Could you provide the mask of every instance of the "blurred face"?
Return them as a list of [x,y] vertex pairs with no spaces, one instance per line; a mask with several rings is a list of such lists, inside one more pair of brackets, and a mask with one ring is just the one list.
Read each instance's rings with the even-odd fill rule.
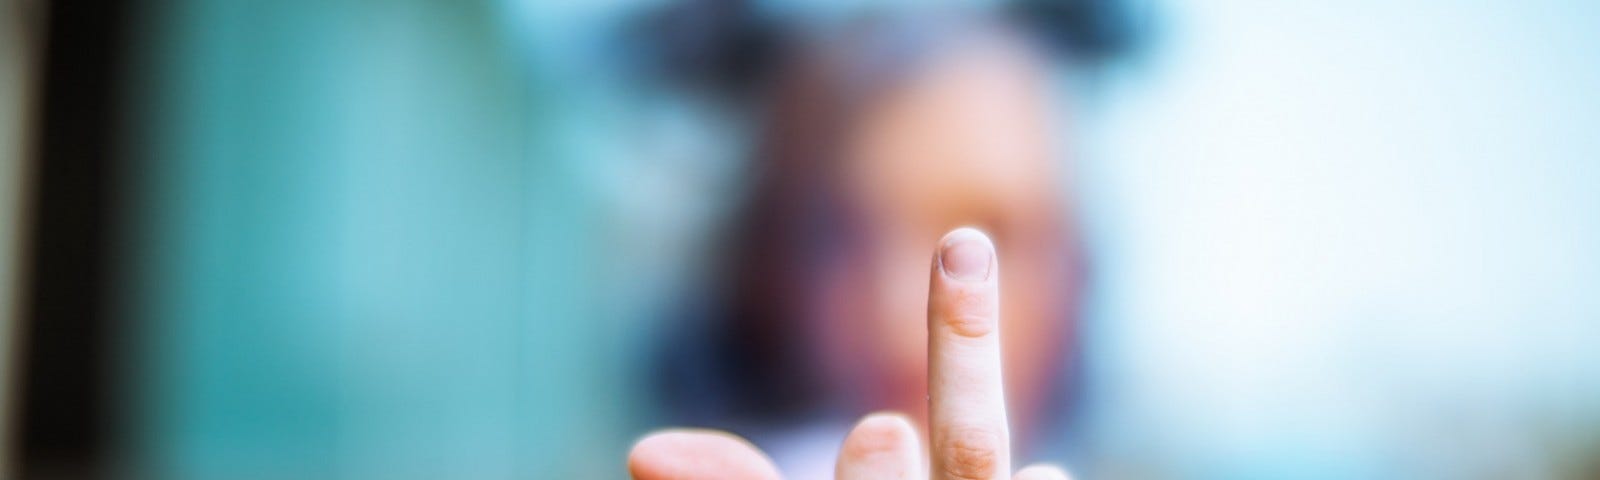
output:
[[842,178],[856,209],[864,215],[867,244],[829,296],[840,314],[828,316],[824,339],[836,348],[828,353],[851,380],[851,391],[875,392],[870,408],[895,408],[919,413],[925,406],[926,350],[925,321],[930,249],[947,230],[968,224],[988,231],[996,241],[1001,264],[1003,335],[1008,393],[1016,416],[1036,409],[1049,375],[1058,369],[1069,286],[1064,284],[1064,244],[1058,200],[1059,181],[1053,135],[1059,131],[1049,112],[1049,91],[1039,65],[1018,49],[999,44],[976,44],[944,53],[866,107],[847,143]]

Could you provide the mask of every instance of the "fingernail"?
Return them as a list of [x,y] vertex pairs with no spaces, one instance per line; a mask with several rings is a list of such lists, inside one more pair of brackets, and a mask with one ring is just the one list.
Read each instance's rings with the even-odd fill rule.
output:
[[993,247],[988,237],[978,230],[968,227],[964,227],[947,234],[942,241],[940,253],[940,266],[947,276],[962,281],[981,281],[987,279],[992,269],[993,257]]

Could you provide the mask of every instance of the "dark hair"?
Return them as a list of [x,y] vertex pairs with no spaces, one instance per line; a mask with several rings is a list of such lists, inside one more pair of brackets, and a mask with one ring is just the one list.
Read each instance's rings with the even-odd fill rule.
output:
[[[799,24],[748,0],[686,0],[669,3],[638,16],[628,23],[622,36],[628,59],[642,76],[663,83],[716,95],[744,99],[768,86],[775,73],[795,51],[804,30]],[[1087,68],[1135,54],[1148,34],[1141,19],[1125,0],[1012,0],[987,13],[995,20],[1007,23],[1062,60]]]

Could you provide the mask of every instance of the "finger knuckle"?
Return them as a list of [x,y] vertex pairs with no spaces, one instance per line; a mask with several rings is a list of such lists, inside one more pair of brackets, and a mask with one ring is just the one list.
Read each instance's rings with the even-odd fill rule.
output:
[[962,336],[973,337],[983,336],[995,330],[998,316],[994,295],[978,289],[965,288],[949,291],[930,304],[930,315],[936,316],[955,333]]
[[997,304],[997,297],[992,289],[987,287],[964,287],[951,289],[944,295],[946,308],[957,311],[980,312],[993,310]]
[[981,337],[993,331],[996,323],[992,316],[980,314],[954,314],[944,316],[945,323],[957,334],[966,337]]
[[981,480],[997,478],[1003,442],[1001,434],[990,428],[960,427],[947,429],[944,435],[945,441],[941,447],[942,469],[946,477],[966,480]]

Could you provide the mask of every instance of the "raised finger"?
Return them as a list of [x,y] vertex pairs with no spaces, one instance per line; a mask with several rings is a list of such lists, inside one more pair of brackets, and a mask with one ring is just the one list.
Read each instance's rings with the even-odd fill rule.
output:
[[1009,439],[1001,370],[998,263],[991,240],[976,229],[962,228],[951,232],[942,239],[931,272],[928,313],[931,470],[932,478],[969,480],[1002,478],[1010,474]]

